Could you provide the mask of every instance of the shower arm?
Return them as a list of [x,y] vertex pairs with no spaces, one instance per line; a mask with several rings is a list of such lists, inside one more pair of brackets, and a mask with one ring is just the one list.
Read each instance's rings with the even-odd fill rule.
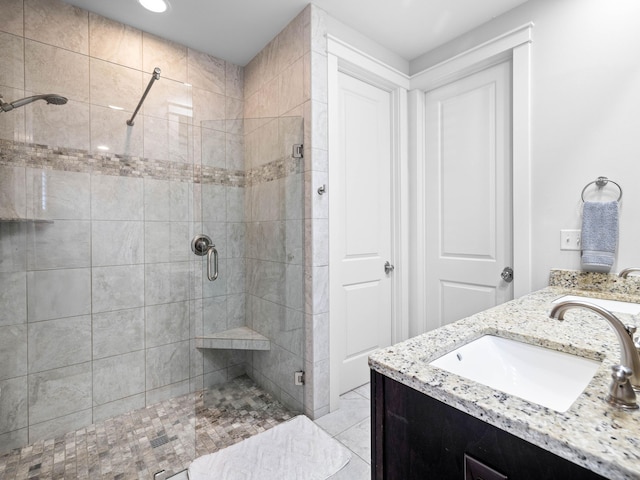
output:
[[134,119],[142,105],[154,82],[160,78],[161,68],[155,67],[150,80],[145,91],[142,96],[132,116],[126,123],[130,126],[134,126]]

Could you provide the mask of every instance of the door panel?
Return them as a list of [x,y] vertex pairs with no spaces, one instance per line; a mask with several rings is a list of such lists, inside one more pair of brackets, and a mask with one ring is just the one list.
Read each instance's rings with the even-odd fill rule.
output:
[[340,72],[338,81],[339,121],[336,161],[331,166],[339,172],[332,172],[331,205],[331,290],[330,294],[332,325],[337,325],[338,335],[331,335],[340,358],[339,389],[342,393],[368,382],[368,356],[373,350],[389,345],[391,341],[391,275],[385,275],[384,263],[391,259],[391,169],[390,116],[391,98],[388,92]]
[[426,200],[427,322],[428,328],[436,328],[513,298],[512,286],[501,279],[500,272],[512,263],[511,150],[511,112],[510,65],[505,62],[426,93]]

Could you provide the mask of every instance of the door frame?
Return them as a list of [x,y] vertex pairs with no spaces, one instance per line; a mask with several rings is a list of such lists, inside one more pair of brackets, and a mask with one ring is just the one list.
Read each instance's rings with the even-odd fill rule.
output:
[[410,271],[409,285],[411,302],[409,315],[411,319],[409,334],[413,336],[427,331],[425,290],[427,270],[426,265],[425,178],[425,101],[426,92],[493,65],[509,60],[512,65],[512,152],[513,268],[515,273],[513,283],[514,299],[531,292],[532,278],[531,242],[532,228],[531,196],[530,105],[530,65],[533,23],[527,23],[412,76],[408,98],[410,134],[409,146],[411,182],[411,240],[410,251],[414,266]]
[[[391,278],[392,344],[407,339],[409,332],[409,292],[408,288],[409,276],[408,268],[409,260],[409,230],[408,123],[407,94],[410,84],[409,77],[335,37],[329,35],[327,40],[328,62],[328,114],[329,136],[329,193],[336,182],[331,179],[338,169],[330,166],[337,161],[337,129],[339,124],[338,91],[338,73],[342,72],[389,92],[391,96],[391,159],[392,167],[391,190],[392,201],[391,210],[392,223],[391,256],[389,260],[396,268]],[[332,219],[337,217],[331,214],[342,207],[333,203],[329,195],[329,286],[330,292],[329,299],[330,307],[329,312],[330,334],[329,342],[330,412],[338,408],[339,392],[339,370],[340,360],[336,351],[337,315],[331,315],[331,290],[335,287],[336,279],[331,276],[331,266],[336,260],[331,248],[332,232]]]

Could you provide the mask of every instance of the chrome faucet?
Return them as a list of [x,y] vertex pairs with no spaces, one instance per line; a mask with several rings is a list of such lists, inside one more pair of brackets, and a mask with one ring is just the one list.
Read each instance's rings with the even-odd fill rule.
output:
[[628,278],[626,277],[630,274],[628,273],[639,272],[640,274],[640,267],[629,267],[631,268],[626,268],[619,272],[618,276],[622,278]]
[[578,300],[561,302],[555,305],[550,312],[549,316],[559,320],[563,320],[566,311],[573,308],[582,308],[593,311],[605,319],[613,329],[619,341],[621,350],[621,356],[620,363],[622,367],[630,371],[630,375],[626,375],[631,386],[636,392],[640,392],[640,355],[634,343],[633,334],[636,328],[631,326],[626,326],[613,314],[607,310],[594,304],[584,301]]

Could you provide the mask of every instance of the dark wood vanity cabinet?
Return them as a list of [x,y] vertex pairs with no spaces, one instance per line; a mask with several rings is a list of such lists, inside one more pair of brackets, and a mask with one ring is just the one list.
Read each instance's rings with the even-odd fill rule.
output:
[[[456,409],[376,372],[371,371],[372,425],[372,480],[480,480],[506,479],[513,480],[592,480],[605,478],[515,436]],[[473,467],[465,469],[465,455],[480,462],[480,471]]]

